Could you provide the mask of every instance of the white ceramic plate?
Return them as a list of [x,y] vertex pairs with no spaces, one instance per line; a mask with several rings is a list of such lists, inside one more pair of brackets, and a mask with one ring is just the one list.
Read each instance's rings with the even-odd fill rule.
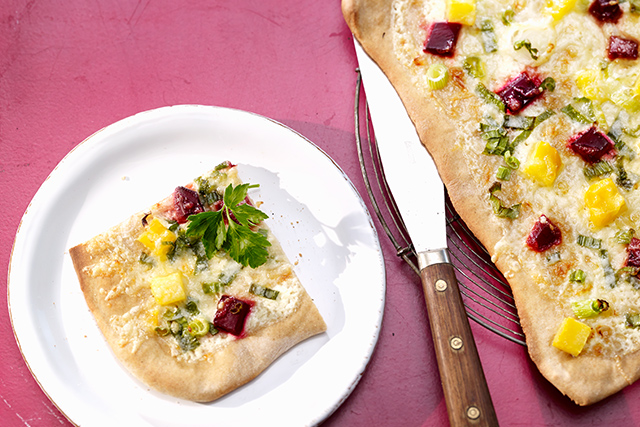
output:
[[[42,185],[24,215],[13,247],[9,277],[9,305],[13,327],[25,360],[44,391],[74,424],[95,426],[134,425],[172,426],[313,425],[322,421],[338,407],[355,387],[375,346],[383,313],[385,286],[384,264],[375,228],[365,206],[349,179],[323,151],[291,129],[261,116],[235,110],[202,106],[173,106],[141,113],[113,124],[91,136],[67,155]],[[225,160],[237,163],[242,180],[261,185],[250,194],[270,217],[269,223],[327,323],[328,332],[312,338],[291,349],[253,381],[213,403],[201,404],[180,400],[157,393],[130,376],[111,353],[85,303],[67,250],[170,194],[176,186],[188,182]]]

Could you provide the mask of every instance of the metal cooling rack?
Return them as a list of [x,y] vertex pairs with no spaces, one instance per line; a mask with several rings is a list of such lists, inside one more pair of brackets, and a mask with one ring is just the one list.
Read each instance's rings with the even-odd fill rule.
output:
[[[510,287],[500,272],[491,261],[488,252],[471,232],[456,212],[447,195],[446,199],[447,237],[449,250],[468,317],[489,330],[515,343],[526,346]],[[355,134],[361,170],[368,194],[379,221],[395,248],[397,255],[405,261],[419,277],[416,255],[405,227],[387,184],[373,132],[365,96],[362,90],[362,82],[359,70],[357,70],[357,83],[355,97]]]

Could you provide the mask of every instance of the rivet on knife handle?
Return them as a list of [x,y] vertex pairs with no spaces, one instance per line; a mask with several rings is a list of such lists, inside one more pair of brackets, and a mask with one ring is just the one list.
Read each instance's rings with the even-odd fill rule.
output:
[[437,359],[451,426],[497,426],[498,422],[495,413],[466,313],[459,290],[454,270],[446,249],[437,254],[431,253],[420,253],[419,260],[425,297]]

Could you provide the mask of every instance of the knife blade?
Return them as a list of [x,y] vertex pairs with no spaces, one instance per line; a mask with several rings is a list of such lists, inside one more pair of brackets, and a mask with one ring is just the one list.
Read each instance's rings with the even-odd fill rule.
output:
[[377,144],[385,176],[417,254],[421,278],[433,341],[450,423],[453,426],[497,426],[498,422],[470,326],[459,290],[454,268],[450,260],[446,238],[445,189],[430,155],[422,145],[415,129],[397,93],[382,71],[368,56],[356,40],[356,51]]

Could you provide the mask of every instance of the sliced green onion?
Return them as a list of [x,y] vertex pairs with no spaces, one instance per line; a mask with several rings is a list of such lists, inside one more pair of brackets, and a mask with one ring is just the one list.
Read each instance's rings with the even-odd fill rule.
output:
[[475,56],[470,56],[472,57],[467,57],[464,61],[463,66],[463,70],[471,76],[475,78],[480,78],[484,77],[485,73],[484,65],[481,59]]
[[588,248],[593,249],[599,249],[601,248],[602,240],[591,237],[590,236],[578,235],[577,242],[578,245]]
[[500,180],[507,181],[510,179],[511,174],[511,170],[509,167],[501,166],[497,169],[496,178]]
[[551,92],[553,92],[555,89],[556,84],[555,80],[551,77],[546,77],[541,83],[539,87],[543,90],[547,90]]
[[197,274],[208,269],[209,267],[209,259],[207,256],[205,247],[200,239],[189,246],[193,254],[196,258],[194,273]]
[[539,58],[538,53],[538,49],[533,47],[532,46],[530,41],[525,39],[514,42],[513,48],[517,51],[524,47],[529,53],[532,59],[536,60]]
[[212,283],[210,282],[206,282],[202,284],[203,293],[208,294],[221,293],[223,289],[227,286],[234,280],[236,276],[239,271],[239,269],[228,268],[219,274],[217,281]]
[[176,320],[181,319],[184,317],[180,309],[176,307],[174,310],[168,309],[163,313],[163,317],[168,320]]
[[499,182],[495,182],[489,190],[490,194],[490,200],[495,214],[499,217],[511,219],[515,219],[519,216],[521,204],[517,204],[510,207],[505,207],[502,202],[494,193],[501,191],[501,185]]
[[532,124],[529,128],[524,130],[514,138],[511,144],[514,147],[528,138],[534,129],[543,122],[555,114],[552,110],[545,110],[544,112],[535,117]]
[[427,78],[427,83],[430,89],[434,90],[438,90],[443,88],[447,85],[449,78],[449,73],[447,68],[444,64],[440,63],[433,63],[428,69],[426,74]]
[[535,117],[534,126],[533,125],[534,128],[555,114],[556,113],[552,110],[546,110],[543,112]]
[[535,121],[535,117],[528,116],[512,115],[504,115],[504,121],[503,125],[505,128],[518,129],[531,129]]
[[578,318],[589,318],[594,317],[603,312],[609,310],[609,305],[606,300],[596,299],[591,300],[575,301],[570,304],[574,313]]
[[607,250],[602,249],[600,251],[601,265],[603,269],[604,273],[605,283],[609,284],[610,288],[616,287],[617,282],[615,273],[611,265],[608,254]]
[[260,296],[269,299],[273,300],[277,299],[278,295],[279,295],[279,291],[275,290],[255,284],[252,284],[250,288],[249,292],[257,296]]
[[621,268],[616,272],[616,276],[618,279],[623,278],[627,279],[625,278],[636,276],[640,273],[640,267],[628,266],[626,266]]
[[157,327],[156,326],[155,331],[159,336],[165,336],[169,335],[170,331],[168,328],[164,327]]
[[214,283],[210,282],[206,282],[202,283],[202,289],[205,294],[211,294],[218,293],[219,291],[219,287],[217,286],[217,282]]
[[640,313],[627,313],[625,316],[625,326],[629,328],[640,328]]
[[192,315],[196,315],[200,313],[199,309],[198,309],[196,301],[192,299],[189,299],[185,305],[185,309]]
[[483,154],[499,155],[504,155],[505,152],[509,151],[509,140],[508,136],[493,133],[483,134],[483,138],[487,140]]
[[196,336],[188,332],[188,328],[183,328],[179,334],[174,334],[174,336],[183,351],[191,351],[196,349],[200,344]]
[[520,161],[514,156],[512,156],[510,151],[506,151],[504,154],[504,159],[508,167],[512,169],[518,169],[520,165]]
[[624,156],[618,156],[616,160],[617,177],[616,182],[617,185],[626,190],[631,190],[640,179],[636,174],[628,173],[624,167]]
[[154,263],[153,259],[151,256],[144,252],[142,252],[140,256],[138,261],[142,264],[149,266],[149,267],[153,267]]
[[476,87],[476,92],[483,100],[486,103],[495,105],[500,111],[504,112],[506,111],[506,107],[500,96],[486,88],[481,82]]
[[502,21],[505,26],[509,26],[513,20],[515,13],[511,8],[507,8],[502,15]]
[[569,118],[577,122],[583,123],[585,124],[589,124],[593,123],[593,121],[586,117],[577,110],[570,104],[569,104],[559,110],[566,114]]
[[219,171],[230,167],[233,165],[228,161],[223,161],[214,168],[215,171]]
[[616,233],[615,236],[616,241],[621,244],[629,244],[634,236],[635,232],[636,231],[632,228],[629,229],[625,231],[621,230]]
[[593,103],[591,99],[584,97],[574,98],[573,103],[578,111],[580,111],[585,117],[593,122],[597,121],[596,120],[596,116],[594,110]]
[[640,135],[640,126],[639,126],[634,129],[623,128],[623,133],[634,138],[638,138]]
[[594,164],[585,166],[583,170],[584,175],[587,179],[591,179],[595,177],[599,177],[610,173],[614,171],[613,167],[606,161],[600,161]]
[[623,119],[619,114],[609,128],[609,130],[607,134],[613,141],[617,143],[620,139],[624,131],[624,126]]
[[561,257],[560,252],[554,252],[552,253],[547,255],[546,258],[547,262],[549,265],[553,265],[561,261]]
[[199,337],[203,336],[209,332],[210,324],[209,322],[201,318],[193,318],[187,325],[187,329],[191,335],[195,337]]
[[583,270],[579,269],[575,269],[570,272],[569,280],[572,282],[583,283],[585,282],[586,278],[586,274]]
[[481,30],[482,42],[485,53],[489,53],[496,52],[498,48],[497,38],[494,29],[492,21],[488,19],[483,19],[479,25],[479,29]]
[[172,321],[168,324],[170,325],[169,329],[171,333],[171,334],[176,335],[181,333],[183,329],[183,322],[176,320],[177,321]]

